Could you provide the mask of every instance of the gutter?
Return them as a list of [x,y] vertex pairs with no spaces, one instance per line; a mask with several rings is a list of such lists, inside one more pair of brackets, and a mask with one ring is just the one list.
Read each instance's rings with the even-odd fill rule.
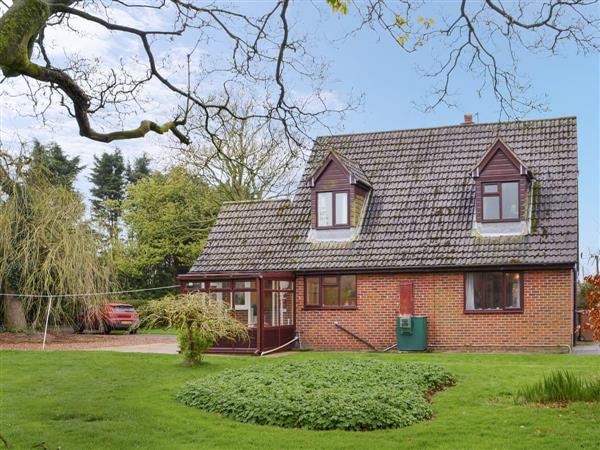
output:
[[224,271],[222,272],[189,272],[185,274],[181,274],[177,276],[177,280],[193,280],[215,278],[262,278],[266,276],[275,278],[292,277],[294,273],[290,271],[264,271],[260,272],[254,271]]
[[530,270],[541,269],[545,270],[552,269],[556,270],[563,269],[574,270],[575,263],[551,263],[541,264],[521,264],[481,265],[448,265],[426,266],[400,267],[366,268],[367,267],[347,268],[333,268],[296,270],[292,272],[298,275],[306,275],[328,273],[413,273],[436,272],[463,272],[476,270],[478,271],[517,270]]

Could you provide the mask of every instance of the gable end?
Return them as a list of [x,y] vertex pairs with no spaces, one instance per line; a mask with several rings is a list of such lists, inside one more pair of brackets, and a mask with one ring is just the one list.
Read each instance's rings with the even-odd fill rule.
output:
[[517,176],[524,175],[530,178],[531,174],[527,167],[518,157],[511,148],[500,139],[498,139],[484,154],[472,172],[473,178],[485,177],[496,178],[506,176]]

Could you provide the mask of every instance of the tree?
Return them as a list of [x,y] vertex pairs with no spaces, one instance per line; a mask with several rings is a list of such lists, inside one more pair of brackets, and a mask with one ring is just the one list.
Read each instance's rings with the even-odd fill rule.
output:
[[229,305],[222,301],[212,298],[206,294],[195,293],[176,296],[171,295],[159,300],[149,302],[140,311],[141,321],[144,326],[150,328],[158,327],[175,328],[179,330],[178,341],[185,364],[190,365],[195,365],[200,363],[204,353],[220,339],[228,339],[232,341],[249,339],[247,327],[232,316],[229,309]]
[[129,183],[134,184],[142,178],[150,174],[151,172],[150,166],[152,159],[145,153],[140,157],[135,159],[132,166],[131,162],[127,164],[126,173],[126,178]]
[[119,220],[121,216],[121,208],[125,193],[126,180],[125,179],[125,167],[123,157],[118,149],[111,153],[104,152],[100,157],[94,156],[94,164],[89,178],[93,185],[90,191],[92,198],[92,214],[102,229],[108,236],[111,243],[113,243],[119,238]]
[[[142,3],[120,2],[101,3],[78,0],[15,0],[9,7],[2,1],[0,23],[0,68],[7,79],[22,76],[33,89],[27,93],[35,106],[39,103],[61,105],[77,124],[80,135],[102,142],[144,137],[149,133],[172,133],[178,141],[187,144],[191,141],[186,128],[188,114],[193,111],[204,118],[204,132],[217,140],[220,126],[228,121],[243,119],[230,110],[228,96],[233,91],[260,91],[263,100],[248,117],[283,129],[292,143],[298,143],[307,133],[307,126],[320,122],[322,116],[331,113],[329,108],[311,109],[304,107],[307,97],[291,95],[286,88],[287,77],[301,76],[314,84],[310,98],[323,101],[321,76],[323,65],[309,55],[301,39],[292,37],[288,20],[289,0],[274,1],[246,14],[243,7],[225,7],[221,4],[178,0],[150,0]],[[56,26],[76,33],[92,26],[102,28],[112,36],[132,38],[131,45],[109,63],[89,54],[69,52],[69,42],[65,42],[60,51],[64,59],[54,57],[44,37]],[[121,122],[130,115],[140,116],[140,96],[147,93],[168,98],[169,117],[160,123],[143,118],[137,127],[122,128]],[[155,11],[164,25],[158,29],[136,28],[131,19],[144,16]],[[100,119],[109,120],[107,132],[92,125],[91,119],[100,115]],[[209,41],[215,53],[209,59],[200,50]],[[223,87],[208,94],[206,87],[218,85]],[[39,115],[46,114],[46,108],[39,107]]]
[[576,303],[577,309],[583,309],[583,310],[587,309],[589,301],[589,292],[593,291],[594,287],[591,283],[585,281],[581,282],[578,282],[578,285],[576,295]]
[[210,228],[217,214],[220,202],[215,193],[203,180],[190,174],[181,165],[172,168],[164,174],[155,172],[129,187],[123,207],[124,214],[123,218],[129,233],[129,238],[122,250],[118,253],[116,263],[124,283],[130,287],[148,287],[169,285],[176,282],[176,275],[188,270],[202,249]]
[[588,306],[591,327],[594,333],[594,338],[596,341],[600,341],[600,274],[592,275],[585,277],[585,282],[592,286],[587,292]]
[[[49,104],[61,105],[77,123],[80,135],[102,142],[143,137],[152,132],[161,134],[171,132],[181,143],[190,143],[187,120],[190,113],[200,117],[203,131],[214,141],[218,141],[221,127],[232,120],[250,119],[283,131],[289,142],[299,144],[313,125],[322,123],[333,112],[343,112],[346,107],[334,110],[326,103],[323,91],[326,65],[309,52],[315,45],[310,36],[302,36],[302,26],[293,26],[294,13],[305,5],[282,0],[262,3],[251,9],[242,3],[231,6],[195,0],[149,0],[145,2],[85,2],[81,0],[14,0],[10,7],[3,2],[0,24],[0,68],[7,79],[22,76],[30,85],[27,94],[43,115]],[[596,52],[600,46],[597,0],[548,0],[539,2],[486,0],[481,2],[447,2],[435,18],[428,15],[428,2],[405,0],[399,2],[327,0],[334,12],[355,18],[355,33],[368,27],[388,35],[406,52],[427,51],[434,44],[441,50],[433,56],[434,68],[426,74],[438,83],[428,107],[433,108],[448,103],[453,79],[466,71],[480,81],[478,92],[493,92],[503,112],[518,116],[544,105],[532,97],[529,85],[519,72],[518,51],[553,56],[560,52]],[[131,44],[110,64],[90,54],[70,52],[68,40],[56,53],[67,55],[63,60],[51,55],[44,37],[56,26],[75,33],[93,25],[107,31],[107,39],[122,35],[131,38]],[[173,105],[166,120],[160,123],[144,118],[137,127],[122,128],[122,119],[142,116],[140,95],[160,95]],[[230,107],[230,94],[256,92],[261,99],[247,116],[239,116]],[[155,29],[143,29],[131,24],[131,18],[144,16],[154,12],[164,26]],[[108,124],[111,131],[98,130],[91,123],[92,117],[108,118],[112,113],[117,119]],[[309,85],[313,102],[289,89],[300,81]],[[205,42],[210,42],[211,54],[198,51],[206,48]]]
[[[217,143],[199,147],[191,146],[181,149],[178,157],[187,168],[200,176],[217,189],[224,201],[252,200],[287,195],[293,185],[295,172],[298,168],[300,159],[298,154],[285,150],[285,136],[266,132],[262,127],[258,127],[251,121],[242,120],[229,122],[222,128],[222,139]],[[247,115],[249,106],[240,109],[239,116]],[[239,110],[234,105],[233,110]]]
[[[80,312],[96,309],[105,299],[93,293],[109,291],[112,286],[110,266],[99,257],[99,248],[96,236],[84,218],[85,207],[79,194],[59,184],[52,184],[41,176],[27,177],[30,158],[23,155],[14,157],[0,150],[0,234],[0,291],[8,295],[3,296],[5,327],[19,329],[29,325],[35,328],[43,325],[48,301],[37,297],[18,297],[14,294],[33,295],[51,295],[55,297],[51,305],[51,316],[56,323],[68,321]],[[91,294],[80,296],[73,294]]]
[[41,176],[46,178],[50,184],[59,184],[71,190],[74,190],[74,181],[84,167],[79,165],[80,161],[79,155],[72,158],[65,155],[60,145],[54,142],[43,146],[38,140],[35,140],[31,151],[30,176]]

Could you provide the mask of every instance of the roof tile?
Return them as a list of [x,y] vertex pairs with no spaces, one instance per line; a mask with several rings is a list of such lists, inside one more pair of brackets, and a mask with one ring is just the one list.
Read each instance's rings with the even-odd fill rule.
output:
[[[576,119],[568,118],[369,133],[318,138],[293,201],[286,200],[228,203],[224,204],[206,243],[204,250],[192,268],[193,272],[346,269],[416,269],[439,266],[455,266],[576,263],[577,259],[577,156]],[[469,171],[498,138],[502,139],[529,168],[540,186],[540,197],[533,211],[537,222],[534,234],[522,237],[485,239],[473,237],[471,233],[474,203],[474,184]],[[360,233],[354,241],[345,243],[312,243],[307,240],[310,223],[310,178],[318,164],[332,149],[373,187],[369,207]]]

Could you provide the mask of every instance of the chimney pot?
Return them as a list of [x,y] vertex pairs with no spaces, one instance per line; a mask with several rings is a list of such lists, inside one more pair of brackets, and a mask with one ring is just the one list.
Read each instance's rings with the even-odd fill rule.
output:
[[472,114],[465,114],[464,116],[464,120],[463,124],[472,124],[473,122],[473,118]]

